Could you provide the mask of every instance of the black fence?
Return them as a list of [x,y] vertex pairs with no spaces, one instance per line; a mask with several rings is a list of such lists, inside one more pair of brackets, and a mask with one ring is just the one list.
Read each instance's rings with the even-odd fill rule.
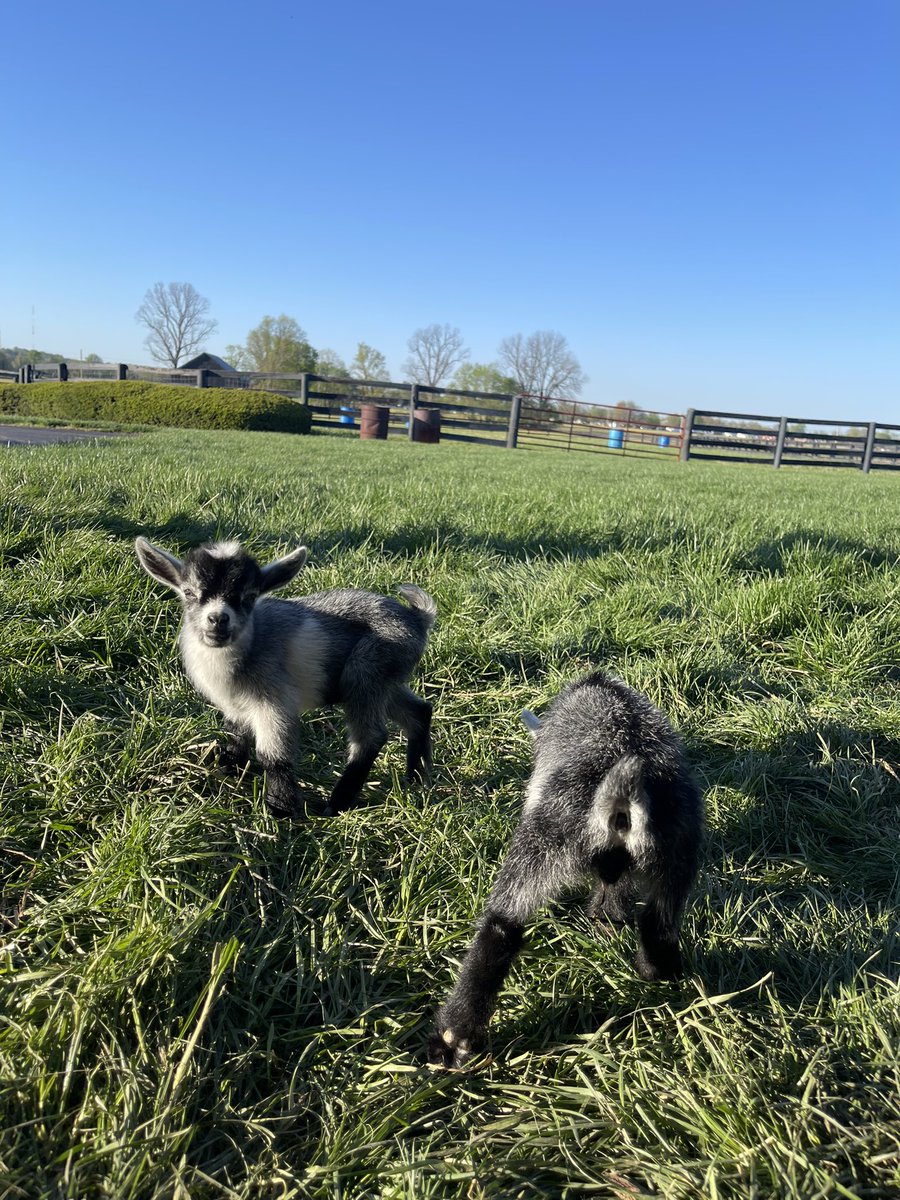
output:
[[540,396],[462,390],[414,383],[320,376],[311,373],[227,372],[209,368],[182,370],[149,368],[125,363],[33,363],[16,372],[18,382],[117,380],[137,380],[193,386],[264,390],[288,396],[310,409],[313,427],[366,437],[404,436],[416,441],[454,441],[524,449],[556,449],[624,455],[678,456],[681,448],[683,417],[679,414],[650,412]]
[[798,466],[848,467],[868,472],[873,469],[900,470],[900,425],[875,423],[845,423],[826,420],[725,413],[692,409],[687,412],[681,459],[704,459],[731,462],[757,462],[775,467]]
[[15,372],[0,372],[19,381],[128,379],[193,386],[267,390],[291,397],[310,410],[313,427],[366,438],[406,437],[417,442],[454,441],[524,449],[558,449],[576,452],[762,463],[774,466],[813,466],[900,470],[900,425],[851,423],[690,409],[687,416],[540,396],[471,391],[412,383],[319,376],[311,373],[227,372],[207,368],[184,370],[104,363],[28,364]]

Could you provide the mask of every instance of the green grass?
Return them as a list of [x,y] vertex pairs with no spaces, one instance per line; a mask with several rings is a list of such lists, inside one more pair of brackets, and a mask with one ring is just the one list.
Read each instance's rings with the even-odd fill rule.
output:
[[[900,995],[898,991],[900,482],[889,477],[442,446],[180,431],[100,444],[12,449],[0,456],[3,640],[0,674],[0,1197],[24,1197],[406,1197],[872,1197],[900,1191]],[[436,772],[429,790],[403,794],[398,739],[375,767],[365,809],[334,819],[279,825],[266,814],[257,779],[220,780],[210,767],[218,719],[185,682],[174,648],[178,606],[139,569],[130,543],[139,532],[177,550],[214,535],[240,536],[262,557],[307,542],[312,565],[290,590],[354,584],[388,591],[410,579],[435,594],[441,619],[415,686],[435,703]],[[607,666],[663,706],[683,732],[707,796],[710,829],[704,869],[685,923],[690,975],[681,985],[643,985],[632,970],[632,937],[597,935],[574,900],[539,915],[492,1024],[493,1060],[466,1074],[432,1074],[420,1063],[434,1008],[451,982],[520,807],[530,751],[518,710],[543,707],[563,683],[591,665]],[[325,796],[343,751],[340,717],[324,711],[306,717],[299,777]]]

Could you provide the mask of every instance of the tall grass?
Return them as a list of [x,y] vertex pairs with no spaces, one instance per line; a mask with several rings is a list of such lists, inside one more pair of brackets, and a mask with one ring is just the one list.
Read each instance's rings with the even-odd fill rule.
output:
[[[109,444],[11,449],[0,459],[3,635],[0,669],[0,1197],[523,1197],[572,1196],[865,1197],[900,1191],[900,997],[898,987],[900,680],[898,483],[893,478],[491,450],[245,434],[161,433]],[[261,557],[307,542],[312,560],[298,587],[422,585],[436,596],[441,617],[416,688],[435,703],[436,767],[432,787],[407,794],[398,784],[403,749],[395,740],[374,771],[365,808],[330,821],[279,824],[266,815],[258,779],[220,780],[211,767],[218,720],[186,683],[173,647],[178,607],[139,570],[130,543],[139,532],[176,549],[216,535],[241,536]],[[710,830],[704,871],[685,925],[690,975],[682,985],[643,985],[633,973],[630,935],[599,936],[574,900],[539,916],[492,1028],[494,1059],[465,1074],[432,1074],[420,1064],[434,1007],[451,981],[520,806],[530,753],[518,710],[545,705],[561,684],[592,664],[611,668],[666,709],[683,732],[707,796]],[[306,717],[300,779],[325,797],[341,755],[342,722],[323,712]]]

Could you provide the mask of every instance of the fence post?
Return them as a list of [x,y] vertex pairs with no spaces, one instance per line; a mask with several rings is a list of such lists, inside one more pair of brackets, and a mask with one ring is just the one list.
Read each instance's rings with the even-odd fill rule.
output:
[[516,449],[521,415],[522,396],[518,394],[512,397],[508,423],[506,445],[508,449]]
[[196,386],[199,388],[208,388],[208,375],[209,373],[207,369],[199,368],[196,373],[197,379]]
[[411,385],[409,405],[409,422],[408,437],[410,441],[414,441],[414,413],[419,401],[419,385],[415,383]]
[[686,416],[683,421],[681,446],[680,453],[680,461],[685,462],[689,460],[690,456],[690,447],[693,433],[693,429],[695,417],[695,410],[691,408],[687,410]]
[[861,466],[864,473],[869,473],[872,463],[876,432],[876,422],[870,422],[867,428],[867,432],[862,462]]
[[786,434],[787,418],[783,415],[779,421],[779,425],[772,465],[775,468],[780,468],[782,459]]
[[308,407],[309,399],[309,373],[305,372],[300,375],[300,400],[303,406]]
[[128,369],[127,364],[119,363],[117,366],[117,372],[116,377],[117,381],[127,380]]
[[64,382],[68,380],[68,368],[65,362],[58,363],[57,371],[58,381]]

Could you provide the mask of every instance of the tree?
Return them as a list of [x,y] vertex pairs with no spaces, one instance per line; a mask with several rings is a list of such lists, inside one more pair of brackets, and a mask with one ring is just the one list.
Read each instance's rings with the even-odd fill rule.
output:
[[519,390],[515,379],[511,376],[502,373],[497,363],[482,364],[473,362],[465,362],[457,370],[453,378],[453,386],[462,390],[484,392],[514,393]]
[[180,361],[194,354],[217,327],[217,322],[208,317],[209,301],[200,295],[190,283],[168,283],[157,282],[147,291],[143,302],[136,314],[136,320],[149,330],[144,342],[154,360],[177,367]]
[[99,354],[92,352],[85,357],[83,361],[90,364],[99,363],[104,361]]
[[283,314],[277,318],[265,316],[258,326],[247,334],[246,351],[254,370],[270,373],[297,374],[305,372],[316,373],[319,356],[308,340],[305,332],[294,319]]
[[350,371],[346,364],[337,352],[329,349],[322,349],[317,351],[317,364],[316,373],[327,377],[342,378],[347,377]]
[[246,346],[238,344],[227,344],[225,348],[224,357],[227,362],[236,370],[241,371],[248,371],[252,370],[252,361],[247,351]]
[[427,327],[416,330],[407,343],[410,355],[402,367],[406,377],[417,383],[438,386],[464,361],[468,352],[458,328],[434,324]]
[[359,379],[383,379],[387,373],[387,364],[385,356],[378,350],[364,342],[359,342],[355,354],[351,360],[350,371],[352,377]]
[[580,392],[587,379],[579,363],[568,347],[566,338],[557,332],[540,331],[527,337],[517,334],[502,341],[498,351],[501,363],[516,381],[517,390],[544,400],[554,397],[575,398]]

